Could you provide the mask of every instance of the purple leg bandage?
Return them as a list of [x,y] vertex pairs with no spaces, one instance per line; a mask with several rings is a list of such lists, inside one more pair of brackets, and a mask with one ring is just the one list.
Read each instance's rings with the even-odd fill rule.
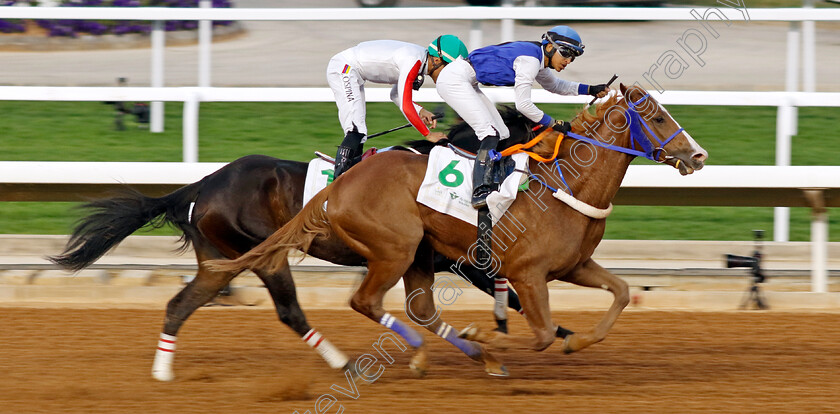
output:
[[409,345],[415,348],[422,346],[424,342],[422,336],[410,327],[400,321],[388,313],[385,313],[379,323],[395,332],[407,341]]
[[471,357],[476,357],[482,354],[482,348],[477,343],[459,338],[458,338],[456,330],[445,322],[441,324],[436,333],[439,336],[455,346],[467,355]]

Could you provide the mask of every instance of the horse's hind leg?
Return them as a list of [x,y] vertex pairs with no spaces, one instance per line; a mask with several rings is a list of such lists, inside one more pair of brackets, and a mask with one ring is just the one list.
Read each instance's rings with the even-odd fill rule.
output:
[[609,310],[590,333],[575,333],[566,337],[563,344],[563,351],[569,353],[581,350],[604,339],[629,301],[629,290],[626,282],[611,273],[590,259],[582,265],[561,279],[561,280],[581,286],[605,289],[614,294],[614,300]]
[[[485,369],[488,374],[498,376],[508,376],[507,369],[481,345],[475,342],[459,338],[456,329],[440,319],[440,310],[435,307],[433,285],[435,279],[431,257],[434,251],[423,242],[418,249],[414,262],[404,276],[406,296],[406,312],[413,321],[452,344],[471,358],[485,364]],[[424,375],[428,365],[425,345],[416,353],[411,365],[412,369],[420,375]]]
[[351,369],[352,365],[346,355],[333,345],[316,330],[310,327],[304,313],[297,300],[295,284],[290,271],[287,259],[281,269],[275,273],[268,274],[258,271],[256,273],[264,283],[273,300],[279,319],[297,333],[307,344],[318,352],[333,369]]
[[[384,296],[399,280],[406,272],[411,264],[410,256],[403,257],[393,257],[389,260],[372,260],[368,262],[368,273],[350,300],[350,304],[353,309],[396,333],[415,350],[419,356],[417,360],[412,360],[413,365],[422,363],[425,350],[424,338],[411,327],[385,311],[382,304]],[[406,348],[402,341],[392,334],[386,333],[381,336],[377,344],[382,343],[387,335],[391,336],[390,340],[404,352]],[[393,249],[392,254],[403,255],[407,249],[398,249],[399,245]],[[390,356],[386,358],[390,364],[394,362]],[[414,371],[422,371],[422,368]]]
[[216,296],[221,289],[225,286],[235,277],[237,273],[225,272],[216,272],[206,269],[201,263],[210,258],[222,258],[218,256],[211,257],[196,245],[196,253],[199,264],[199,269],[195,278],[174,297],[168,303],[162,332],[159,340],[152,371],[153,378],[162,381],[170,381],[175,377],[172,368],[177,333],[182,325],[194,311],[208,302]]

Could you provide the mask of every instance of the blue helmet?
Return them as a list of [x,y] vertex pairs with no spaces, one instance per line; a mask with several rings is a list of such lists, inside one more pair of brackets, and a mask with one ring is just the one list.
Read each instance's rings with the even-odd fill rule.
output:
[[569,27],[561,25],[562,26],[556,26],[547,31],[542,38],[542,45],[545,46],[550,42],[557,48],[562,48],[569,49],[577,56],[583,55],[584,50],[584,46],[578,33]]

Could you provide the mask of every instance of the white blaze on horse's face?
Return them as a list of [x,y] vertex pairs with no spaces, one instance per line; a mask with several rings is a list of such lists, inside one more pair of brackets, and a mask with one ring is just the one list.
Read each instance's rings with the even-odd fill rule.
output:
[[[690,174],[695,170],[699,170],[703,168],[705,160],[709,157],[707,151],[700,146],[686,130],[683,130],[681,134],[685,138],[687,146],[687,151],[676,152],[672,156],[676,157],[682,161],[678,166],[681,174],[684,175]],[[657,102],[659,110],[667,116],[675,125],[677,130],[681,128],[678,122],[674,119],[666,108]],[[672,165],[677,162],[672,163],[668,162]]]
[[[682,175],[690,174],[697,170],[702,169],[709,154],[684,130],[676,134],[671,141],[666,143],[662,157],[664,157],[664,162],[677,168]],[[664,142],[682,128],[664,107],[651,97],[637,107],[641,116],[647,121],[659,140]],[[655,106],[650,105],[649,102],[654,102]],[[640,91],[643,96],[646,92]],[[652,142],[655,146],[659,143]]]

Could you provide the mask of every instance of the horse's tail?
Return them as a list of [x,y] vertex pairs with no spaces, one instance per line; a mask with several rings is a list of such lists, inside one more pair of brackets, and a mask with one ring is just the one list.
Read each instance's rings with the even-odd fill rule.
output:
[[121,194],[115,197],[91,201],[82,205],[79,209],[91,211],[89,215],[79,220],[61,255],[46,257],[52,262],[68,270],[79,271],[89,266],[127,237],[137,230],[145,226],[156,228],[169,224],[178,227],[183,233],[182,239],[183,243],[182,249],[187,247],[195,237],[194,229],[189,225],[189,203],[194,201],[202,184],[203,180],[183,187],[165,196],[157,198],[148,197],[138,191],[128,188],[122,190]]
[[230,260],[209,260],[204,263],[210,270],[230,272],[238,272],[246,269],[259,270],[271,273],[275,272],[285,265],[288,252],[293,249],[297,249],[307,252],[315,238],[319,236],[328,236],[331,231],[324,205],[333,186],[328,186],[313,197],[299,213],[260,244],[238,258]]

